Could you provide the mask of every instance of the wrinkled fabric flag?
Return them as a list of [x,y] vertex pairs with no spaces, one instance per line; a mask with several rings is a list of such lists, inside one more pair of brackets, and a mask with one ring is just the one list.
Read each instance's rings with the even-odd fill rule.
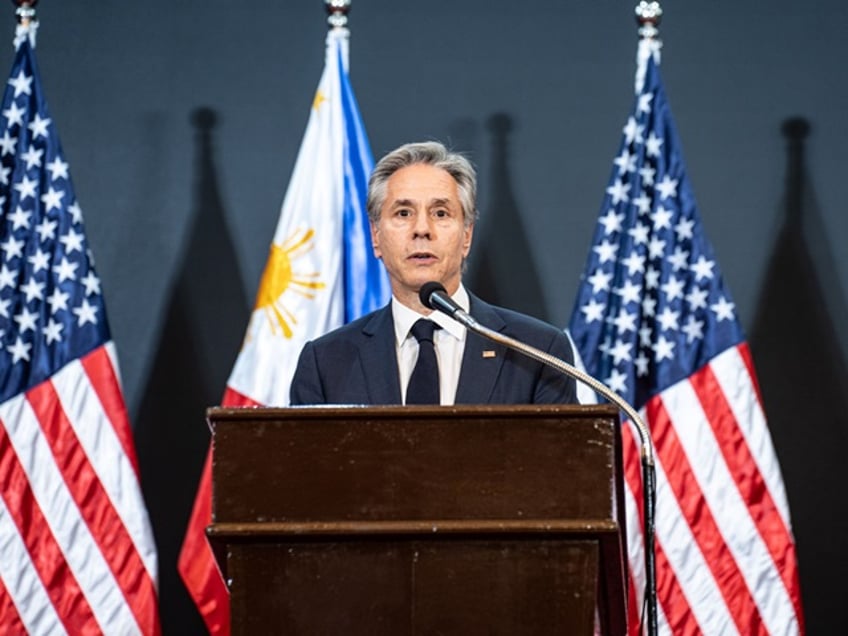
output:
[[[683,161],[682,150],[659,73],[658,50],[642,42],[635,108],[626,123],[568,329],[587,370],[637,408],[651,430],[657,461],[656,551],[659,623],[662,634],[796,634],[804,632],[795,548],[782,478],[765,419],[750,352],[741,329],[732,300],[704,231]],[[629,627],[637,634],[645,583],[641,510],[642,490],[638,441],[635,430],[626,426],[623,431],[630,572]]]
[[[301,348],[306,342],[388,303],[391,292],[382,263],[374,258],[365,206],[368,178],[373,168],[372,155],[347,73],[348,35],[345,29],[333,29],[328,33],[325,66],[312,106],[310,117],[285,198],[241,351],[233,369],[222,404],[226,406],[286,406],[289,402],[289,388]],[[204,533],[211,520],[211,454],[207,458],[179,561],[179,570],[211,634],[229,634],[229,595]]]

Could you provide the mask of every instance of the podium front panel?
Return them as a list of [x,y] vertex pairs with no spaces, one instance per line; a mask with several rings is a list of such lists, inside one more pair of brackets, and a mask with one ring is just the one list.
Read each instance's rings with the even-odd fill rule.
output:
[[267,634],[269,624],[277,634],[397,636],[420,634],[473,635],[592,634],[596,596],[573,593],[588,581],[597,582],[598,544],[563,540],[532,541],[467,539],[460,541],[356,541],[251,545],[232,547],[230,574],[245,584],[232,588],[233,634]]
[[209,420],[213,430],[213,523],[208,532],[226,558],[221,563],[231,591],[233,634],[510,634],[592,634],[597,606],[604,633],[623,633],[625,625],[620,450],[615,411],[608,407],[542,406],[461,406],[259,409],[209,409]]

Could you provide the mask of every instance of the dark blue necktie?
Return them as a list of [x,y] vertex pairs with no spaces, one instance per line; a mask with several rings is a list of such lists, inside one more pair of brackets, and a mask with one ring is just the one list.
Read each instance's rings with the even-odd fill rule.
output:
[[433,340],[434,330],[439,327],[432,321],[425,319],[420,319],[411,327],[411,332],[419,344],[418,358],[407,386],[406,405],[419,404],[440,404],[440,398],[438,365]]

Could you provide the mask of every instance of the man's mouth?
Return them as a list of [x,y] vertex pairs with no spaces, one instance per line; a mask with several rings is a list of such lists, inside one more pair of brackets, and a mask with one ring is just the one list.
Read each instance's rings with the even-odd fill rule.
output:
[[437,257],[431,253],[427,252],[413,252],[408,258],[408,260],[417,261],[426,261],[433,260]]

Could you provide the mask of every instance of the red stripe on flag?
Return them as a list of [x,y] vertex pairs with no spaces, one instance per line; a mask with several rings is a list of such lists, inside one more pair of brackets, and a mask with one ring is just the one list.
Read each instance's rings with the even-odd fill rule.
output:
[[51,383],[44,382],[27,392],[27,398],[41,426],[66,485],[102,554],[114,576],[141,630],[146,634],[159,634],[159,623],[155,585],[148,574],[133,541],[103,486],[92,467]]
[[140,474],[130,425],[125,403],[119,382],[105,346],[101,346],[84,356],[79,360],[90,380],[92,386],[108,417],[126,455],[134,469],[136,476]]
[[[628,517],[625,523],[632,524],[638,523],[640,535],[644,538],[644,512],[642,507],[641,453],[631,429],[632,424],[626,423],[621,427],[621,436],[622,440],[624,481],[637,504],[635,518]],[[644,552],[640,551],[638,555],[630,554],[629,559],[631,565],[628,571],[628,633],[632,636],[637,636],[642,633],[641,621],[645,604],[638,602],[644,592],[644,580],[637,581],[634,577],[634,571],[644,572],[644,563],[633,564],[633,559],[637,558],[644,561]]]
[[706,366],[691,377],[690,381],[705,412],[710,414],[709,422],[725,462],[757,528],[794,605],[795,613],[800,622],[802,615],[798,590],[796,557],[790,532],[776,506],[736,420],[732,410],[722,391],[717,379],[711,368]]
[[634,436],[631,428],[632,424],[628,422],[621,427],[622,439],[624,479],[634,498],[637,503],[638,520],[640,528],[644,528],[644,511],[642,507],[643,496],[642,491],[641,449]]
[[[223,636],[230,633],[229,594],[205,533],[206,528],[211,522],[211,446],[206,458],[188,526],[178,560],[178,570],[205,623],[210,634]],[[255,401],[227,386],[221,404],[227,407],[246,407],[261,406]]]
[[[757,606],[740,570],[721,533],[678,437],[674,425],[660,400],[651,400],[646,406],[646,411],[656,442],[656,452],[666,474],[669,487],[675,495],[684,518],[690,527],[706,562],[740,632],[746,634],[765,633],[765,627]],[[669,614],[669,623],[673,626],[674,622]],[[670,598],[662,594],[660,598]]]
[[628,633],[631,636],[637,636],[642,633],[642,626],[640,622],[642,609],[637,600],[636,585],[631,571],[628,575],[628,595],[627,599],[628,605],[627,611]]
[[225,407],[258,407],[262,405],[249,397],[242,394],[228,386],[227,386],[223,397],[221,405]]
[[66,561],[63,552],[56,541],[32,492],[26,473],[18,461],[4,425],[0,429],[0,490],[23,542],[26,546],[33,564],[64,627],[71,634],[100,634],[101,630],[88,603]]
[[205,533],[206,528],[211,522],[211,466],[212,450],[210,446],[204,466],[190,519],[178,560],[178,570],[204,621],[210,634],[223,636],[230,633],[229,594]]
[[2,579],[0,579],[0,625],[6,634],[25,634],[26,631],[16,608],[8,591],[4,585]]
[[642,451],[641,444],[633,434],[632,424],[629,420],[621,426],[621,443],[624,466],[624,481],[631,493],[636,503],[636,509],[639,515],[638,520],[641,533],[645,527],[645,512],[642,508],[642,501],[644,497],[642,493]]

